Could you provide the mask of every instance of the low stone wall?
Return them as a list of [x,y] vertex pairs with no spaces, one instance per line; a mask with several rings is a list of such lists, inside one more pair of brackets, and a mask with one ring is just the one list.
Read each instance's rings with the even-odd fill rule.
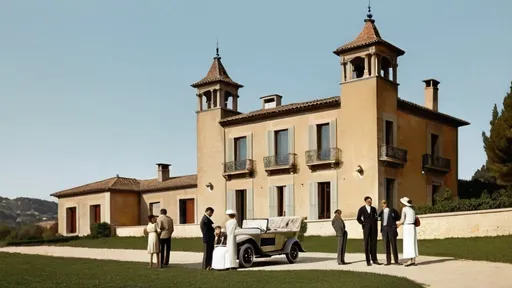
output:
[[[420,215],[421,225],[418,229],[418,239],[432,239],[455,238],[480,237],[506,235],[512,235],[512,208],[505,209],[485,210],[477,211],[461,212]],[[308,222],[308,227],[306,236],[333,236],[334,232],[331,225],[331,220],[313,220]],[[173,237],[180,238],[201,237],[201,233],[199,225],[175,225],[174,229]],[[143,236],[143,230],[145,226],[123,226],[116,228],[116,234],[121,237],[138,237]],[[363,236],[361,227],[354,218],[344,219],[350,239],[362,239]],[[401,238],[402,232],[400,227],[399,232],[399,238]]]

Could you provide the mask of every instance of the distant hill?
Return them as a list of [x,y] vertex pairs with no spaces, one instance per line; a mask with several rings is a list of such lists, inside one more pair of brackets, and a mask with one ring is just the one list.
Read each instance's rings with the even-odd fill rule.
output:
[[55,202],[32,198],[25,198],[23,197],[12,199],[0,197],[0,225],[17,226],[24,224],[56,220],[57,216],[58,206],[56,202]]

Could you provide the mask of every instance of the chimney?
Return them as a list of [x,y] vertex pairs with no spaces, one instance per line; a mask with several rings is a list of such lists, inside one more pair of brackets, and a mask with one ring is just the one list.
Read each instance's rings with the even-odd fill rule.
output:
[[158,171],[158,178],[159,182],[163,182],[168,180],[170,177],[170,168],[171,164],[159,163],[157,163]]
[[437,112],[438,110],[438,86],[440,82],[434,79],[427,79],[423,81],[425,84],[425,107]]
[[264,96],[259,98],[262,99],[263,109],[268,109],[277,107],[282,105],[281,104],[282,96],[277,94],[273,94],[271,95]]

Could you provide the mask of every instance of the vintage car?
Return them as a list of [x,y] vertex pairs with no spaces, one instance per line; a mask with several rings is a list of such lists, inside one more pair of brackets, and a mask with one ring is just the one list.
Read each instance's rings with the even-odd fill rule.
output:
[[297,237],[299,235],[302,219],[301,217],[274,217],[265,219],[257,219],[243,220],[242,227],[235,230],[238,249],[238,253],[239,267],[246,268],[251,267],[255,258],[265,258],[278,255],[285,255],[289,263],[294,263],[298,260],[299,252],[305,252]]

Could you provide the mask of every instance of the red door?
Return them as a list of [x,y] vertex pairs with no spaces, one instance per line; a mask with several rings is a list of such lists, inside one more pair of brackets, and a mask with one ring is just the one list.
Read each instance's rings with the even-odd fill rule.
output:
[[186,224],[193,224],[195,219],[195,203],[194,199],[187,199],[185,205],[186,214],[185,219]]

